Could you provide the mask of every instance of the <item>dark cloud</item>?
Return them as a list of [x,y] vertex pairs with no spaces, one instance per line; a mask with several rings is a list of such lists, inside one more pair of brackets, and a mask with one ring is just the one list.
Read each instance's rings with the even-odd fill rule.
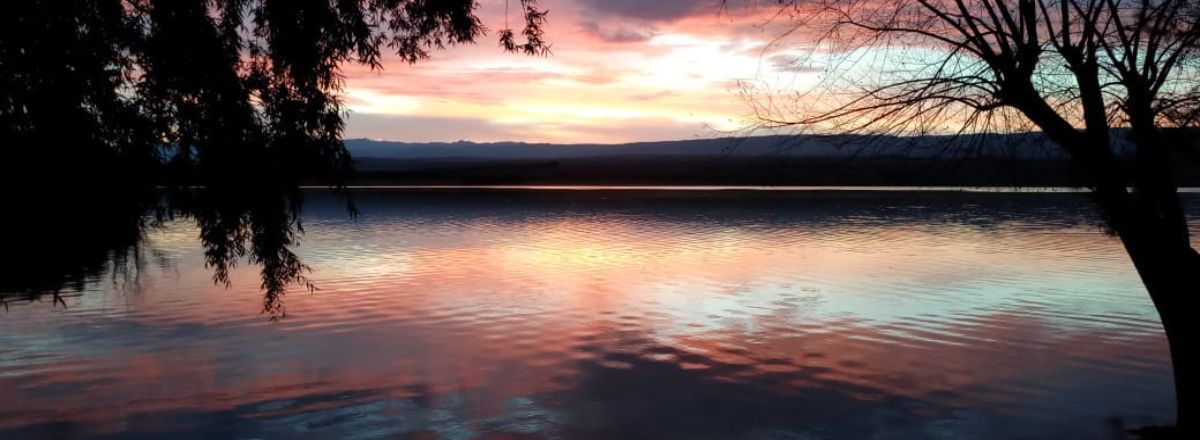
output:
[[673,21],[706,11],[714,15],[719,12],[722,5],[719,0],[578,0],[586,11],[610,16],[627,18],[646,21]]
[[640,30],[631,29],[626,27],[620,26],[613,29],[603,26],[596,22],[592,21],[582,22],[580,26],[585,33],[607,42],[618,43],[631,43],[647,41],[656,34],[652,29]]
[[815,66],[810,63],[805,62],[804,58],[794,55],[777,54],[767,58],[767,62],[771,64],[772,68],[776,71],[782,72],[805,73],[814,73],[821,72],[825,69],[820,66]]
[[510,126],[492,124],[482,119],[474,118],[460,118],[394,115],[353,113],[347,119],[346,138],[364,138],[421,142],[430,141],[453,141],[462,139],[475,140],[523,140],[525,134]]

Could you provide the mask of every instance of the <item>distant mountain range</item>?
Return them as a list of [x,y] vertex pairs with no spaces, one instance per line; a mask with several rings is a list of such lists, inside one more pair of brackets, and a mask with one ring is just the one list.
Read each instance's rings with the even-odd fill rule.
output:
[[[359,171],[355,184],[458,185],[551,185],[574,184],[617,185],[949,185],[1010,186],[1082,186],[1084,181],[1064,152],[1037,133],[972,135],[956,138],[933,136],[914,138],[850,136],[769,136],[610,144],[556,144],[513,142],[477,143],[468,141],[417,143],[352,139],[345,141]],[[1200,168],[1180,160],[1179,175],[1183,184],[1200,184]],[[1117,147],[1118,156],[1127,156],[1131,149],[1124,142]]]
[[840,136],[761,136],[611,144],[559,144],[512,142],[477,143],[468,141],[419,143],[352,139],[345,142],[354,158],[416,159],[565,159],[644,156],[707,157],[848,157],[858,155],[921,158],[958,158],[969,157],[1039,159],[1061,159],[1066,158],[1057,147],[1048,143],[1038,133],[976,135],[957,138],[934,136],[919,138]]

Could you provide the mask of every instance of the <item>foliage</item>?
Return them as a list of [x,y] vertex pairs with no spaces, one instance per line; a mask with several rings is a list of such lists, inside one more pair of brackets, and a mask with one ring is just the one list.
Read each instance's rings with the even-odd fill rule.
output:
[[[341,185],[351,171],[351,157],[340,139],[344,128],[343,67],[353,63],[379,69],[388,53],[413,64],[448,46],[472,43],[485,32],[472,0],[24,0],[8,4],[0,19],[0,141],[5,159],[0,167],[5,191],[19,198],[20,218],[5,219],[5,243],[26,243],[14,236],[60,231],[73,226],[43,215],[51,205],[66,205],[100,212],[79,211],[83,215],[130,215],[128,209],[105,211],[104,206],[138,206],[132,219],[115,224],[140,224],[136,217],[155,209],[196,219],[217,282],[227,282],[228,267],[244,256],[262,267],[267,312],[282,312],[274,300],[291,283],[307,284],[306,268],[292,251],[300,231],[298,186],[307,182]],[[509,28],[500,31],[501,46],[508,51],[539,55],[549,52],[542,30],[547,14],[531,0],[521,0],[524,42],[518,42]],[[195,194],[171,198],[167,207],[146,192],[158,185]]]

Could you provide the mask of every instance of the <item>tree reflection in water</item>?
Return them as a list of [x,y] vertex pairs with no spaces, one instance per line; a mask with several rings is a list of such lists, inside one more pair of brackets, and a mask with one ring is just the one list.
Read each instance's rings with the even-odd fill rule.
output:
[[[299,216],[302,203],[301,190],[258,186],[245,186],[237,188],[205,188],[145,193],[131,199],[118,190],[73,188],[70,192],[52,189],[13,197],[9,206],[15,215],[4,216],[2,228],[10,259],[7,265],[11,271],[0,279],[0,305],[15,301],[49,301],[66,307],[63,297],[81,292],[87,283],[107,277],[135,285],[139,272],[145,270],[147,260],[155,260],[161,265],[166,263],[145,241],[146,232],[173,220],[194,221],[200,231],[199,240],[205,251],[205,265],[212,270],[214,283],[230,286],[229,271],[243,261],[259,267],[263,295],[262,312],[274,320],[286,315],[283,298],[289,287],[299,286],[312,292],[316,287],[307,277],[310,270],[293,251],[304,229]],[[356,212],[347,202],[348,216]]]

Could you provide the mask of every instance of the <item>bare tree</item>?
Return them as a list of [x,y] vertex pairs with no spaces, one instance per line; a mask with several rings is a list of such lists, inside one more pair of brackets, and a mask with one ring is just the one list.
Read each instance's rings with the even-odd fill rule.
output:
[[[1067,153],[1083,171],[1110,228],[1120,238],[1159,313],[1170,347],[1175,375],[1179,429],[1190,431],[1197,404],[1194,378],[1189,374],[1196,366],[1194,344],[1187,335],[1197,328],[1188,312],[1200,287],[1200,256],[1191,245],[1188,226],[1177,191],[1173,162],[1191,157],[1188,136],[1200,122],[1200,0],[784,0],[771,24],[787,26],[773,48],[801,40],[803,51],[839,72],[811,91],[790,94],[764,93],[750,99],[759,124],[768,127],[812,127],[877,135],[918,135],[950,132],[956,134],[1035,129]],[[1133,157],[1125,158],[1115,152],[1118,142],[1133,146]],[[1134,172],[1122,172],[1122,161],[1130,162]]]

